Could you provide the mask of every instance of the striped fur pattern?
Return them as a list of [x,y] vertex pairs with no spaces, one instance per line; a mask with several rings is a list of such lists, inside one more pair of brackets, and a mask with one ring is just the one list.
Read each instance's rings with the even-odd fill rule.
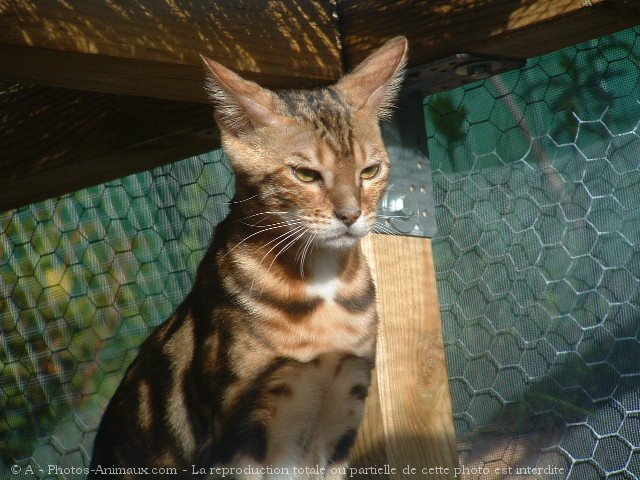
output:
[[345,466],[361,420],[374,364],[377,323],[375,286],[358,242],[374,227],[377,207],[389,175],[389,161],[380,134],[378,119],[387,114],[402,75],[408,42],[402,37],[391,40],[334,85],[322,89],[274,93],[244,79],[214,61],[205,59],[223,145],[236,173],[236,193],[227,218],[218,226],[210,247],[198,269],[195,286],[176,312],[146,340],[104,413],[95,443],[90,478],[99,478],[106,468],[114,467],[107,479],[148,477],[151,468],[176,468],[168,478],[215,478],[221,466],[245,469],[224,478],[255,479],[304,479],[341,478],[340,468]]

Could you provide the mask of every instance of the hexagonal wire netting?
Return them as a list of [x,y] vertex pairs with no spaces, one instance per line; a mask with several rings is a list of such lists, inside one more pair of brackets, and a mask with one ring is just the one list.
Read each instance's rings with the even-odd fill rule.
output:
[[102,413],[139,346],[153,328],[167,319],[190,290],[197,266],[208,246],[214,227],[228,213],[227,203],[233,194],[233,173],[220,150],[54,199],[0,214],[0,410],[0,479],[14,462],[26,469],[29,464],[40,478],[85,478],[76,469],[88,466],[95,433]]
[[[640,210],[639,66],[640,30],[636,29],[532,60],[521,70],[425,99],[439,229],[434,245],[453,402],[462,463],[468,468],[487,468],[481,478],[495,477],[495,468],[557,467],[557,478],[640,477],[640,350],[639,346]],[[190,289],[195,269],[205,250],[215,224],[224,217],[233,186],[232,175],[220,151],[0,214],[0,410],[0,477],[12,463],[44,470],[41,478],[85,478],[72,470],[87,465],[100,415],[141,342],[153,327],[165,320]]]
[[640,103],[640,28],[636,28],[530,60],[525,68],[427,98],[425,103],[439,232],[433,242],[460,459],[470,473],[480,472],[480,478],[502,478],[521,473],[540,478],[640,478]]

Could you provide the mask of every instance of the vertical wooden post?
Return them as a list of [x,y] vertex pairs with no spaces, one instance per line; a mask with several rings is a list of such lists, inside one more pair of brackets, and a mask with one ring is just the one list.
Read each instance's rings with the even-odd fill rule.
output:
[[[371,265],[378,291],[379,314],[381,319],[377,352],[377,364],[365,418],[351,464],[351,468],[383,467],[388,464],[387,473],[374,474],[370,471],[353,477],[365,479],[440,478],[453,478],[453,470],[457,463],[454,428],[445,358],[431,241],[425,238],[378,235],[369,235],[362,244]],[[407,474],[406,467],[416,469]],[[434,468],[430,473],[423,469]]]

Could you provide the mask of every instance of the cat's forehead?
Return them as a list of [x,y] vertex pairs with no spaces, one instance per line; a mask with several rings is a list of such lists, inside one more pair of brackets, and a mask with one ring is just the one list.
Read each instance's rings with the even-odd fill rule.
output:
[[353,130],[351,110],[338,91],[333,86],[321,89],[279,92],[279,96],[282,101],[282,113],[310,126],[315,136],[324,140],[336,150],[340,155],[351,156],[353,152],[354,134]]

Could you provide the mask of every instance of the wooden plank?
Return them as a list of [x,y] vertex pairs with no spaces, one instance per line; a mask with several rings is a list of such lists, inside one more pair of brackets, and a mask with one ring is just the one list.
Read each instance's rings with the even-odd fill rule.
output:
[[0,84],[0,151],[4,152],[0,159],[0,211],[58,195],[144,170],[211,150],[219,146],[219,138],[214,123],[211,106],[206,105],[95,93],[19,84]]
[[[389,465],[389,461],[386,449],[385,431],[383,422],[382,409],[377,377],[378,373],[374,369],[372,381],[366,406],[362,425],[358,432],[355,448],[352,452],[349,464],[349,467],[361,471],[372,466],[382,466]],[[373,473],[354,475],[350,478],[357,480],[391,480],[390,475],[383,473]]]
[[339,77],[342,66],[331,0],[300,0],[281,2],[275,0],[203,1],[174,0],[165,2],[151,0],[108,2],[97,0],[71,0],[64,2],[56,0],[0,0],[0,78],[12,81],[121,94],[150,96],[183,101],[206,101],[202,90],[203,70],[199,54],[204,54],[269,87],[301,87],[325,84]]
[[99,0],[72,0],[63,3],[56,0],[0,0],[0,79],[121,94],[201,102],[206,101],[202,88],[202,69],[197,54],[203,53],[234,69],[245,76],[273,88],[299,88],[326,84],[336,79],[342,70],[340,41],[347,67],[351,68],[386,39],[399,34],[406,34],[411,41],[410,64],[417,65],[462,52],[470,52],[524,58],[541,54],[639,24],[640,10],[634,0],[463,0],[400,0],[393,2],[366,0],[341,0],[337,5],[340,26],[338,30],[332,0],[299,0],[284,2],[273,0],[211,1],[191,2],[187,0],[103,2]]
[[345,67],[351,68],[364,58],[370,50],[387,39],[397,35],[406,35],[410,42],[410,67],[461,53],[475,53],[518,58],[527,58],[543,54],[640,24],[640,11],[624,5],[630,0],[498,0],[491,1],[479,0],[400,0],[393,2],[379,2],[372,0],[340,0],[338,4],[338,14],[340,18]]
[[[442,328],[435,279],[435,271],[430,239],[381,235],[369,235],[362,244],[372,266],[379,296],[380,325],[374,386],[353,458],[353,465],[388,465],[396,468],[396,473],[378,478],[401,479],[411,476],[403,473],[403,468],[408,465],[416,468],[415,478],[452,478],[457,464],[456,444],[442,334]],[[442,468],[441,474],[422,475],[421,468]],[[373,477],[363,474],[362,479]]]

